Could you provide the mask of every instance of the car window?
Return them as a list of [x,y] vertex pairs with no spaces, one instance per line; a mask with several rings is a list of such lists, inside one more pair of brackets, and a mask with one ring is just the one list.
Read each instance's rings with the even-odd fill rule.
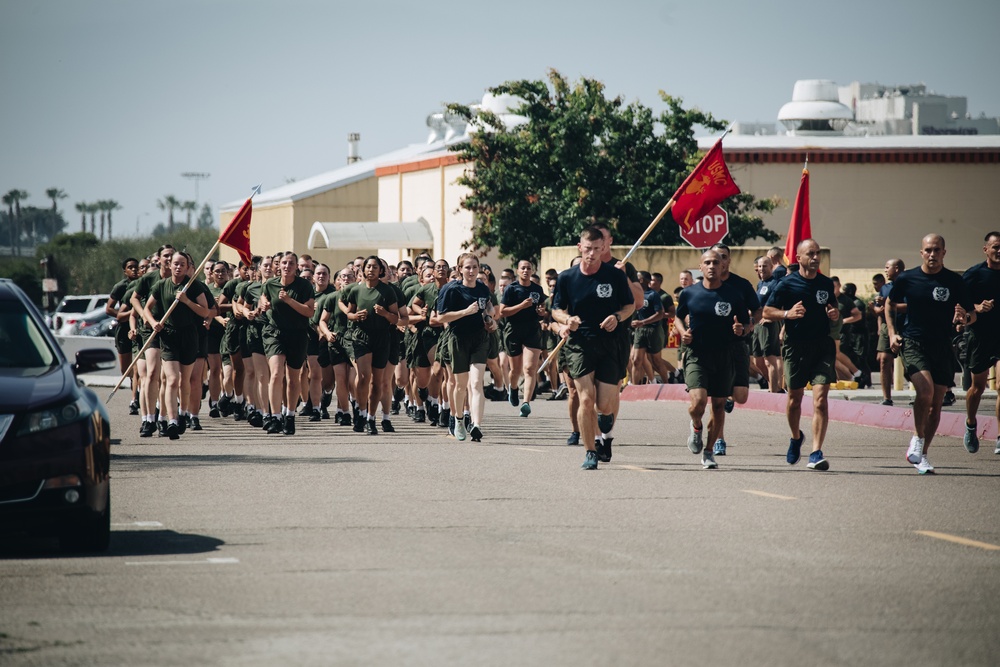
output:
[[0,301],[0,367],[11,368],[40,368],[49,367],[57,363],[58,359],[45,337],[20,301]]
[[82,313],[91,310],[91,299],[87,298],[74,298],[70,299],[65,299],[60,305],[58,309],[59,312],[72,313]]

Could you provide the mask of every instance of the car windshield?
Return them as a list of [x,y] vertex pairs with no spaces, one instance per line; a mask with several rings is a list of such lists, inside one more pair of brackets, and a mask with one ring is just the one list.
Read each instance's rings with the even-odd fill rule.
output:
[[58,358],[34,320],[21,302],[14,300],[0,302],[0,367],[9,368],[44,368],[53,366],[58,362]]
[[91,301],[89,298],[71,298],[63,301],[60,305],[58,309],[59,312],[68,313],[81,313],[86,312],[89,308]]

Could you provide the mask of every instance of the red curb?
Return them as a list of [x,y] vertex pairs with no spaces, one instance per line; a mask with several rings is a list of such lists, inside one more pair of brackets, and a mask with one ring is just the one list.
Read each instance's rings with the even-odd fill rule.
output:
[[[829,402],[830,420],[865,426],[910,432],[913,428],[912,409],[831,398]],[[621,393],[621,401],[673,401],[688,402],[689,396],[684,385],[672,384],[629,386]],[[747,402],[738,407],[780,414],[785,414],[787,395],[767,392],[750,392]],[[965,430],[965,412],[942,412],[936,435],[963,437]],[[998,426],[996,418],[979,416],[978,431],[980,439],[988,445],[998,437]],[[802,417],[811,417],[813,411],[808,391],[802,406]]]

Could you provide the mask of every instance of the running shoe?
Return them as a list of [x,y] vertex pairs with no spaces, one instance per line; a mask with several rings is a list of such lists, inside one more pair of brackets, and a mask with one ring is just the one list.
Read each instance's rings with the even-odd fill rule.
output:
[[189,424],[189,420],[190,418],[185,415],[179,417],[178,423],[179,433],[181,436],[185,433]]
[[415,413],[414,420],[415,423],[424,423],[426,419],[426,414],[424,408],[418,408]]
[[690,432],[687,443],[690,451],[694,454],[697,454],[701,452],[703,448],[702,435],[702,429],[695,429],[691,421],[690,428]]
[[786,455],[786,462],[791,465],[797,464],[800,459],[801,449],[805,435],[800,431],[798,438],[790,438],[789,445]]
[[284,431],[283,421],[279,416],[271,416],[264,429],[267,434],[280,434]]
[[479,425],[473,424],[471,429],[469,429],[469,436],[473,442],[481,442],[483,435]]
[[456,419],[455,422],[454,433],[455,437],[458,441],[462,441],[466,440],[468,434],[467,433],[464,421],[463,419]]
[[717,456],[726,456],[726,442],[722,438],[717,439],[714,445],[714,449],[713,454]]
[[438,420],[438,426],[445,428],[453,428],[452,423],[453,418],[451,414],[450,408],[448,409],[441,410]]
[[567,439],[566,444],[569,446],[578,446],[580,443],[580,432],[572,432],[570,436]]
[[518,390],[516,386],[512,386],[509,390],[509,394],[508,398],[511,406],[516,407],[518,406]]
[[582,469],[587,470],[596,470],[598,467],[598,456],[596,451],[587,451],[585,460],[581,467]]
[[996,455],[1000,455],[1000,436],[998,436],[996,443],[994,454]]
[[167,437],[171,440],[177,440],[180,436],[179,428],[178,423],[170,422],[166,428],[166,433]]
[[613,437],[604,436],[597,441],[597,447],[598,459],[602,462],[610,462],[612,455],[612,447]]
[[363,433],[365,430],[365,420],[361,418],[360,414],[356,414],[354,418],[353,423],[353,432],[359,433]]
[[150,421],[144,421],[140,428],[140,437],[151,437],[154,431],[156,431],[156,426],[154,422]]
[[400,409],[401,405],[399,401],[393,399],[391,402],[391,408],[390,413],[393,415],[400,415]]
[[974,454],[978,452],[979,446],[979,440],[976,431],[978,426],[974,425],[970,426],[966,423],[966,428],[964,436],[964,445],[969,453]]
[[329,420],[331,417],[327,407],[322,407],[320,411],[322,420]]
[[383,433],[391,433],[396,432],[390,420],[388,419],[381,419],[381,426]]
[[454,416],[449,415],[447,421],[447,425],[446,423],[448,433],[453,437],[455,437],[456,420]]
[[529,402],[523,402],[520,407],[520,416],[526,418],[531,414],[531,408]]
[[352,416],[347,412],[341,413],[340,425],[343,426],[352,427],[353,425],[352,420]]
[[948,407],[952,405],[956,402],[956,398],[954,393],[949,389],[943,397],[942,406]]
[[471,430],[472,425],[471,414],[469,413],[464,413],[462,422],[463,421],[465,428],[467,432]]
[[923,452],[924,441],[915,435],[911,437],[905,458],[911,464],[916,465],[920,463]]
[[139,414],[139,402],[136,400],[132,400],[129,405],[129,414],[134,416]]
[[893,402],[892,399],[884,399],[881,403],[882,406],[889,406],[889,407],[893,406]]
[[295,435],[295,415],[292,413],[289,414],[284,417],[284,422],[282,431],[284,435]]
[[727,398],[724,407],[725,413],[732,413],[735,405],[733,398]]
[[565,383],[561,383],[553,395],[553,400],[562,400],[566,398],[568,394],[568,387]]
[[167,437],[168,435],[167,428],[168,430],[168,422],[164,420],[161,420],[157,422],[158,433],[158,437]]
[[374,417],[367,420],[367,434],[371,436],[378,435],[378,431]]
[[194,415],[191,419],[191,427],[193,431],[199,431],[203,430],[202,426],[201,426],[199,417]]
[[811,453],[809,457],[809,461],[806,467],[814,470],[825,471],[829,469],[829,462],[825,459],[821,450],[818,450]]
[[210,418],[221,418],[221,412],[217,405],[210,408],[209,415]]
[[252,427],[257,428],[263,427],[263,416],[260,412],[254,411],[250,416],[246,418],[247,423]]
[[309,422],[318,422],[322,420],[322,415],[320,409],[313,409],[313,410],[309,417]]
[[702,453],[701,463],[704,469],[715,469],[718,467],[713,454],[708,448],[705,448]]
[[917,472],[922,475],[925,474],[934,474],[935,470],[928,460],[926,455],[921,455],[921,459],[919,463],[915,465]]

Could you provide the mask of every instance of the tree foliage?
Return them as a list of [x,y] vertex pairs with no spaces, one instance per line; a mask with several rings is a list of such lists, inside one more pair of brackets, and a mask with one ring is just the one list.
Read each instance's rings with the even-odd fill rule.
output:
[[[489,90],[496,96],[513,95],[522,102],[510,111],[523,121],[511,125],[494,113],[452,103],[447,109],[473,125],[469,140],[452,147],[471,167],[458,182],[471,190],[460,205],[477,216],[470,247],[475,250],[494,248],[508,258],[538,258],[543,246],[574,244],[582,227],[597,221],[609,223],[620,241],[637,239],[660,211],[700,157],[694,132],[697,126],[712,131],[724,129],[725,123],[698,109],[684,109],[681,99],[660,92],[667,109],[658,114],[637,102],[626,103],[621,96],[608,99],[602,83],[585,77],[573,85],[555,70],[549,70],[548,81],[510,81]],[[757,236],[771,243],[779,237],[765,228],[758,213],[771,211],[776,203],[743,194],[724,203],[730,214],[730,241],[737,245]],[[645,242],[656,246],[681,244],[677,226],[668,215]]]

